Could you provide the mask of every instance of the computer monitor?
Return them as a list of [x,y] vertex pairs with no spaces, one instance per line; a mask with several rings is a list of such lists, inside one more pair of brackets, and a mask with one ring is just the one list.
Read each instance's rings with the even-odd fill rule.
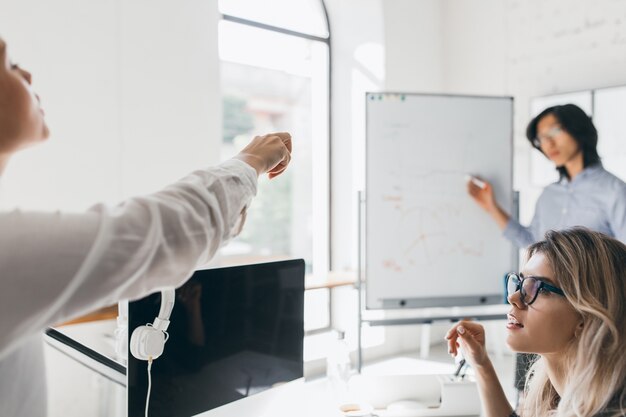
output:
[[[169,335],[164,354],[152,363],[152,387],[148,412],[151,417],[192,416],[268,389],[303,376],[304,260],[285,261],[197,271],[188,282],[176,291],[176,300],[168,331]],[[147,362],[136,359],[129,352],[127,377],[128,397],[128,417],[144,416],[148,380]],[[129,303],[129,330],[152,322],[159,312],[160,293]]]

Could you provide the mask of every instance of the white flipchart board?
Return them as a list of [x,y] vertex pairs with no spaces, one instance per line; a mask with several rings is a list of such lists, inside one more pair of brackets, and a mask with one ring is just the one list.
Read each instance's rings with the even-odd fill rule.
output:
[[509,214],[513,206],[512,173],[513,98],[507,97],[489,97],[421,94],[367,93],[366,128],[366,169],[364,262],[366,283],[366,305],[368,309],[461,306],[501,303],[503,299],[503,277],[516,266],[517,252],[503,236],[496,224],[467,194],[465,174],[479,175],[492,183],[497,200]]

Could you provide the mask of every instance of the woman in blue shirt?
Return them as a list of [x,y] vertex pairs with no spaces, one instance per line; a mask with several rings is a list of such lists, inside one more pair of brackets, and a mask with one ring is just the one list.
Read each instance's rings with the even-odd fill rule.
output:
[[[550,230],[561,230],[575,226],[583,226],[626,242],[626,183],[604,169],[597,151],[598,133],[592,121],[583,110],[572,104],[552,106],[544,110],[528,124],[526,135],[531,144],[553,162],[560,175],[560,179],[544,189],[536,204],[534,216],[529,226],[523,226],[499,206],[494,196],[492,186],[485,180],[485,187],[480,187],[473,182],[468,182],[468,191],[471,196],[496,222],[503,231],[504,236],[520,248],[524,248],[542,239],[543,235]],[[529,355],[518,355],[515,382],[516,388],[523,394],[525,376],[533,358]]]
[[529,226],[523,226],[499,206],[494,196],[492,186],[486,180],[484,189],[472,182],[468,182],[468,192],[477,203],[493,218],[503,231],[505,237],[521,248],[525,247],[541,239],[544,233],[549,230],[558,230],[574,226],[583,226],[616,238],[626,243],[626,183],[604,169],[596,149],[598,137],[597,131],[591,120],[582,109],[572,104],[567,104],[547,108],[529,123],[526,135],[531,144],[553,162],[560,175],[559,181],[547,186],[536,203],[534,216]]

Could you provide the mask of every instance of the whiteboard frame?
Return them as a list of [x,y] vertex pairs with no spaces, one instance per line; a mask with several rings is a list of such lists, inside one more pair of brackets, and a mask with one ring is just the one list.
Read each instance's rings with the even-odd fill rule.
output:
[[[481,295],[442,297],[412,297],[383,299],[380,306],[370,306],[367,294],[368,289],[367,246],[369,232],[367,228],[368,220],[368,198],[367,193],[370,173],[368,169],[369,155],[368,149],[369,141],[368,99],[369,95],[403,96],[438,97],[448,97],[509,100],[511,107],[511,121],[509,137],[511,151],[509,165],[509,187],[511,191],[509,204],[511,218],[517,220],[519,216],[516,193],[513,188],[514,156],[514,96],[507,96],[437,93],[402,92],[392,91],[385,91],[381,92],[365,92],[365,112],[366,116],[365,137],[365,189],[363,201],[363,215],[359,222],[359,228],[363,227],[362,237],[358,239],[358,249],[359,259],[362,253],[364,258],[359,260],[359,267],[362,271],[359,275],[359,280],[363,285],[365,291],[358,298],[364,297],[365,310],[386,310],[397,309],[401,310],[440,307],[460,307],[493,305],[506,303],[504,279],[501,287],[502,291]],[[518,269],[519,250],[511,243],[510,264],[512,269]],[[364,278],[361,282],[361,273]]]

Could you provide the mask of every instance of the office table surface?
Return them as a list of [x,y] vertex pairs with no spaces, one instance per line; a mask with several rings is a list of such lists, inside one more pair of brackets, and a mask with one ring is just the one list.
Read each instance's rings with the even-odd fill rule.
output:
[[[340,417],[344,415],[337,409],[340,402],[332,390],[332,385],[325,377],[309,381],[298,380],[285,385],[198,415],[197,417],[235,417],[243,416],[266,417]],[[363,369],[363,375],[444,375],[451,374],[456,368],[454,361],[448,354],[445,344],[437,344],[431,350],[428,360],[420,359],[416,353],[405,353],[368,364]],[[513,384],[513,377],[515,369],[515,358],[508,350],[500,355],[492,355],[491,359],[494,364],[499,379],[510,402],[514,404],[516,393]],[[496,328],[502,323],[494,323]],[[473,373],[470,367],[468,374]]]
[[[268,391],[263,392],[210,411],[199,414],[194,417],[233,417],[238,416],[273,417],[341,417],[345,415],[338,409],[341,403],[335,394],[332,384],[326,378],[308,382],[300,380],[292,382]],[[425,415],[437,415],[437,410],[424,410]],[[399,415],[411,416],[408,412],[393,415]],[[468,411],[467,416],[476,415]],[[436,380],[432,379],[434,384],[438,384]],[[479,401],[477,393],[475,401]]]
[[324,379],[306,382],[302,378],[275,388],[197,415],[196,417],[227,417],[244,416],[267,417],[288,417],[297,416],[301,417],[326,416],[330,417],[341,416],[332,398],[332,394],[329,383]]

